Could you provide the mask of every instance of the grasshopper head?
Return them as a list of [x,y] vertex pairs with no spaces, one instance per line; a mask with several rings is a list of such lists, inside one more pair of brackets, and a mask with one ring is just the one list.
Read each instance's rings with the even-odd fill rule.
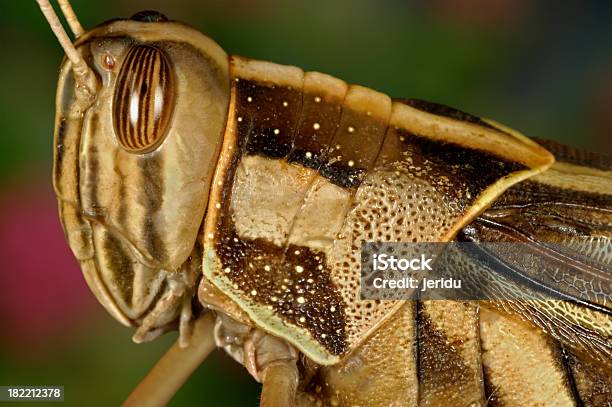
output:
[[122,322],[133,325],[152,307],[167,285],[163,276],[177,275],[190,259],[207,205],[209,186],[221,146],[229,99],[228,59],[224,51],[212,40],[188,26],[169,21],[159,13],[149,11],[136,14],[131,19],[110,21],[80,35],[74,44],[62,44],[68,54],[60,69],[56,106],[54,183],[65,233],[72,250],[80,262],[88,282],[100,301]]

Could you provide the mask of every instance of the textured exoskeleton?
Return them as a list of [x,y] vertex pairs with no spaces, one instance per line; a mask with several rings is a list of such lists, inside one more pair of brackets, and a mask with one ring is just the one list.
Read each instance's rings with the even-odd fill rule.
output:
[[[66,237],[95,296],[118,321],[138,328],[134,340],[148,340],[179,324],[185,346],[192,313],[208,309],[217,314],[216,341],[260,381],[263,368],[284,359],[300,364],[296,405],[388,406],[439,405],[608,405],[612,402],[611,371],[610,266],[612,262],[612,166],[608,158],[525,137],[497,123],[436,104],[415,100],[395,100],[381,93],[323,74],[225,54],[217,44],[196,30],[151,12],[103,24],[79,36],[74,46],[90,70],[88,93],[69,58],[62,63],[57,98],[54,183]],[[554,242],[567,245],[573,278],[558,282],[568,300],[474,302],[362,300],[359,293],[361,242],[441,242],[454,240]],[[594,259],[596,266],[580,263],[582,254]],[[556,261],[555,253],[542,249],[543,257]]]

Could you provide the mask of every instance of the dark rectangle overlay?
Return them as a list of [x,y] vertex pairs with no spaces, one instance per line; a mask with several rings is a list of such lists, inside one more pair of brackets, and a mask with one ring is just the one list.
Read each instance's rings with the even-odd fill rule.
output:
[[0,386],[0,402],[7,401],[11,402],[18,401],[64,401],[64,386]]
[[459,242],[437,243],[388,243],[366,242],[361,246],[361,299],[398,300],[418,299],[429,300],[569,300],[609,309],[612,302],[612,254],[610,248],[591,247],[598,244],[586,240],[580,244],[574,244],[570,247],[553,243],[491,243]]

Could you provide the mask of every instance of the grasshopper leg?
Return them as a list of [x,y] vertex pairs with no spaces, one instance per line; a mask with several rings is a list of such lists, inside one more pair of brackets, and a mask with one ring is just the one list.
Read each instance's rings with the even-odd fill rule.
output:
[[129,396],[123,405],[124,407],[139,406],[150,407],[165,406],[198,366],[203,362],[216,346],[213,334],[214,318],[211,313],[207,313],[194,322],[193,329],[192,345],[186,348],[180,346],[180,340],[176,342],[156,364]]
[[239,363],[243,364],[252,377],[263,385],[260,405],[266,407],[296,406],[296,394],[299,377],[297,363],[299,354],[296,349],[285,341],[263,331],[238,322],[223,314],[218,313],[214,333],[215,341],[218,347],[222,348]]
[[268,365],[262,373],[263,379],[263,387],[261,395],[260,407],[276,407],[293,406],[296,402],[296,392],[299,378],[297,366],[295,360],[285,360]]
[[248,338],[244,345],[244,365],[252,376],[263,385],[260,407],[278,407],[295,405],[296,394],[299,377],[297,366],[298,355],[296,350],[285,342],[260,330],[255,330]]
[[182,305],[179,322],[179,345],[184,348],[189,346],[192,336],[193,321],[192,320],[193,315],[192,310],[192,302],[191,304],[192,295],[183,295],[182,300]]

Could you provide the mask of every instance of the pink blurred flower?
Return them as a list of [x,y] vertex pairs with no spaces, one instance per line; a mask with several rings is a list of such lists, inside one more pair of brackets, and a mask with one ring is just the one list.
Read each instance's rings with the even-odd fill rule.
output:
[[0,191],[0,319],[2,326],[2,341],[22,347],[30,347],[37,344],[44,345],[49,339],[84,320],[95,302],[87,286],[76,262],[65,241],[58,218],[55,197],[50,185],[28,185],[26,180],[21,180],[27,184]]

